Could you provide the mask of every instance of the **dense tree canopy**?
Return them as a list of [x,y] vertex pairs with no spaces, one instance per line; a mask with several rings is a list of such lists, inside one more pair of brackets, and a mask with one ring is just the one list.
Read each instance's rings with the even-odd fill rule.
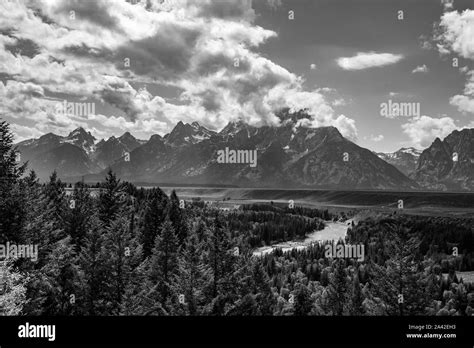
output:
[[199,202],[182,202],[174,191],[169,197],[160,188],[144,189],[120,181],[112,171],[108,173],[104,182],[93,187],[79,182],[69,188],[52,172],[49,182],[39,183],[33,171],[25,175],[25,167],[19,165],[7,123],[0,122],[0,242],[32,244],[39,246],[38,260],[19,259],[6,262],[0,260],[0,314],[63,315],[427,315],[470,315],[474,307],[474,285],[463,280],[457,272],[474,271],[474,224],[473,219],[400,215],[382,215],[364,219],[349,226],[346,240],[338,243],[362,244],[366,248],[364,261],[325,257],[325,247],[332,242],[311,245],[304,249],[284,252],[278,249],[262,256],[252,256],[254,248],[285,241],[302,239],[309,233],[323,229],[329,221],[345,218],[346,214],[299,207],[292,209],[274,204],[247,205],[238,210],[222,211]]

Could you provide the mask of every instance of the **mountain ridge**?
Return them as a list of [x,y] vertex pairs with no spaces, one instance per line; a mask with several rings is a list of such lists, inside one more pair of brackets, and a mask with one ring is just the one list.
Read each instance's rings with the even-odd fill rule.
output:
[[[91,140],[83,129],[72,131],[68,139],[58,136],[48,135],[52,142],[43,146],[41,173],[42,177],[48,169],[58,169],[60,176],[73,176],[74,168],[78,170],[77,174],[91,179],[105,173],[109,168],[115,171],[121,178],[131,181],[150,181],[247,186],[252,187],[272,187],[276,186],[297,187],[342,187],[388,189],[393,188],[414,189],[417,185],[394,167],[381,160],[369,151],[344,138],[336,127],[307,128],[297,124],[298,117],[290,118],[279,127],[264,126],[258,127],[247,125],[242,122],[230,123],[219,132],[213,132],[195,122],[191,124],[179,122],[171,132],[164,136],[155,135],[141,145],[129,132],[118,138],[112,137],[94,144],[94,149],[91,153]],[[258,166],[253,168],[245,164],[217,164],[217,151],[227,148],[242,151],[258,151]],[[68,162],[57,147],[64,141],[77,146],[75,158],[79,160],[75,167],[64,165]],[[38,142],[22,143],[23,150],[34,149]],[[134,139],[131,144],[124,144],[122,140],[126,138]],[[125,160],[125,153],[129,153],[130,163]],[[54,157],[49,154],[53,149],[57,152]],[[346,162],[343,157],[346,153],[349,157]],[[35,161],[33,169],[37,166]]]
[[421,153],[417,168],[415,172],[410,176],[415,180],[424,188],[442,190],[474,190],[474,129],[463,129],[454,131],[443,139],[436,138],[430,146]]
[[413,147],[403,147],[398,150],[394,152],[385,153],[381,152],[376,153],[380,158],[393,165],[403,173],[408,176],[416,170],[419,158],[423,150],[419,150]]
[[[191,124],[180,122],[166,136],[152,135],[148,141],[137,140],[128,131],[118,138],[114,136],[91,144],[93,136],[80,127],[64,137],[49,133],[35,140],[26,140],[18,144],[25,161],[30,159],[33,169],[40,169],[39,176],[44,180],[55,168],[61,177],[70,180],[83,176],[90,181],[100,180],[110,168],[122,179],[134,182],[152,182],[200,185],[230,185],[244,187],[266,187],[401,190],[414,190],[423,189],[444,190],[455,189],[472,190],[471,181],[467,180],[465,185],[436,184],[436,180],[427,180],[426,165],[417,162],[428,149],[422,152],[414,148],[403,148],[393,153],[376,153],[360,146],[345,138],[335,126],[312,128],[302,126],[298,121],[305,115],[299,112],[296,116],[282,117],[283,123],[278,127],[265,126],[256,127],[240,122],[231,122],[219,132],[209,130],[197,122]],[[257,151],[258,164],[255,169],[246,164],[223,164],[217,162],[217,151],[227,148],[232,150],[247,151]],[[456,138],[471,139],[461,133],[442,141],[438,139],[430,146],[444,148],[458,142]],[[76,150],[60,147],[65,143],[75,146]],[[73,159],[62,152],[75,153]],[[446,169],[440,169],[443,174]]]

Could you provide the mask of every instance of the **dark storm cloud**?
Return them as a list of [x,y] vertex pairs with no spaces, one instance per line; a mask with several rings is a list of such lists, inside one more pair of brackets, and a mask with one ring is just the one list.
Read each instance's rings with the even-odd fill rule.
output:
[[146,75],[160,77],[167,79],[174,77],[177,74],[185,72],[188,68],[193,54],[193,50],[200,35],[200,31],[172,24],[161,26],[156,34],[150,37],[137,41],[131,41],[117,50],[116,59],[118,68],[124,68],[124,58],[130,58],[130,65],[129,69],[139,75]]
[[57,63],[64,66],[65,62],[65,60],[64,59],[60,59],[53,56],[49,56],[48,58],[51,63]]
[[87,46],[87,45],[83,43],[80,45],[75,45],[67,46],[62,49],[62,52],[78,57],[89,58],[95,58],[100,59],[109,60],[113,59],[113,52],[109,50],[104,48],[100,48],[100,49]]
[[140,111],[136,106],[131,95],[118,90],[109,89],[105,89],[97,93],[105,103],[107,103],[121,110],[133,121],[135,120]]
[[205,109],[206,111],[211,112],[215,112],[219,110],[220,110],[221,106],[219,99],[220,98],[219,94],[214,91],[209,90],[202,93],[198,94],[195,95],[200,98],[201,102],[201,104]]
[[253,21],[255,18],[255,12],[252,8],[252,0],[202,0],[197,2],[199,5],[199,9],[198,15],[202,17],[216,18],[227,19],[239,19],[245,18],[248,20]]
[[261,75],[257,77],[250,73],[239,77],[233,80],[225,79],[218,83],[219,86],[232,91],[237,96],[239,103],[244,103],[256,96],[264,95],[271,89],[281,84],[290,83],[286,76],[278,74],[268,68],[263,70]]
[[[199,61],[196,66],[195,73],[201,76],[204,76],[216,73],[217,72],[222,69],[230,69],[236,72],[242,73],[250,71],[251,65],[247,58],[237,57],[232,57],[227,54],[223,53],[219,53],[217,54],[205,54],[200,57]],[[236,63],[235,59],[238,59],[238,66],[233,65]]]
[[116,18],[110,15],[108,10],[113,4],[105,1],[97,0],[64,0],[55,10],[55,14],[62,14],[69,17],[70,11],[75,11],[76,19],[85,20],[100,26],[112,29],[117,29],[118,22]]
[[9,98],[13,98],[18,95],[22,95],[36,98],[44,96],[44,89],[40,86],[30,82],[26,83],[18,83],[15,81],[10,81],[11,85],[7,92],[6,97]]
[[13,44],[7,44],[5,45],[5,49],[11,52],[12,54],[17,55],[22,55],[27,57],[32,58],[38,54],[40,53],[39,47],[32,40],[26,39],[19,39],[17,38],[15,43]]
[[43,13],[42,9],[38,8],[34,8],[36,9],[32,9],[32,11],[36,17],[40,18],[43,23],[51,25],[56,23],[53,20],[45,14]]

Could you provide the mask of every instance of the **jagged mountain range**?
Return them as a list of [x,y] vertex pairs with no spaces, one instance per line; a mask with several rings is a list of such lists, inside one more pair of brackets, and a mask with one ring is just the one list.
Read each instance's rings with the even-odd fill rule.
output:
[[[424,189],[449,190],[453,189],[474,190],[473,170],[474,148],[474,129],[457,131],[442,141],[438,139],[427,149],[421,153],[415,149],[405,148],[391,154],[377,154],[354,143],[343,137],[336,127],[307,128],[298,125],[298,119],[305,117],[304,113],[291,113],[284,111],[279,115],[282,121],[279,127],[253,127],[241,122],[231,122],[219,132],[210,131],[196,122],[189,124],[179,122],[171,132],[165,136],[153,135],[148,141],[138,140],[129,133],[97,142],[90,133],[80,128],[63,137],[49,133],[37,139],[27,140],[17,144],[22,156],[22,161],[29,161],[29,165],[44,181],[54,169],[63,180],[72,181],[82,178],[91,182],[101,180],[110,167],[122,179],[133,182],[216,185],[235,185],[243,187],[256,187],[411,190]],[[247,163],[221,163],[217,161],[219,150],[257,150],[257,164],[254,168]],[[448,155],[454,151],[459,151],[458,160],[453,166]]]
[[417,168],[418,160],[422,152],[422,151],[412,147],[402,148],[397,151],[390,153],[376,153],[380,158],[393,165],[403,173],[408,176],[414,172]]
[[436,138],[430,147],[424,150],[419,158],[416,171],[409,176],[418,182],[421,187],[439,190],[474,190],[474,129],[464,129],[460,131],[456,130],[443,139]]

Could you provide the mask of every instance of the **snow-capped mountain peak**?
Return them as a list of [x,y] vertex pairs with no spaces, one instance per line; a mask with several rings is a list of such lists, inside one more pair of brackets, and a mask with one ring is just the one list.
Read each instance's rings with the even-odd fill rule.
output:
[[184,123],[181,121],[179,121],[172,131],[164,137],[167,144],[174,146],[179,146],[189,144],[195,144],[209,138],[216,133],[202,126],[197,122],[193,122],[192,124]]
[[422,151],[422,150],[417,149],[413,147],[410,147],[406,148],[402,148],[398,151],[396,152],[401,152],[405,153],[418,157],[421,155]]
[[80,127],[70,132],[68,136],[61,139],[60,143],[68,143],[79,147],[83,149],[87,154],[91,154],[95,151],[95,147],[96,139],[90,132],[86,132],[82,127]]
[[391,153],[377,153],[378,156],[387,162],[393,165],[402,172],[407,175],[411,173],[416,170],[417,163],[422,151],[417,149],[413,147],[405,147]]

